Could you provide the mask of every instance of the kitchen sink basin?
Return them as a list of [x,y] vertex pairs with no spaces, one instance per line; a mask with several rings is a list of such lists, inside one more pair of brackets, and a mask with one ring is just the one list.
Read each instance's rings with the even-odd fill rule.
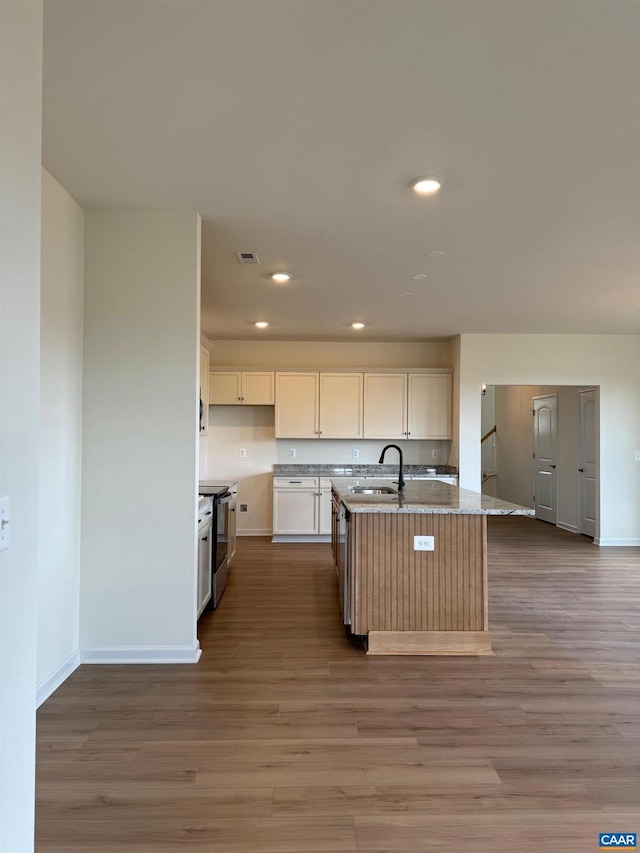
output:
[[387,487],[377,487],[355,486],[349,490],[355,494],[370,495],[380,495],[397,494],[397,490]]

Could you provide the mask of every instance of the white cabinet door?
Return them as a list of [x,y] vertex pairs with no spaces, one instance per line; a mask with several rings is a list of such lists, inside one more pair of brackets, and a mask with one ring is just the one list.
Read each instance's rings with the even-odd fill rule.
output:
[[319,426],[319,373],[312,373],[276,373],[275,438],[318,438]]
[[275,396],[274,383],[275,376],[273,372],[242,372],[242,388],[241,392],[242,402],[245,405],[273,405]]
[[390,374],[364,373],[364,438],[397,439],[406,438],[407,426],[407,373]]
[[320,510],[319,508],[319,534],[332,534],[332,497],[331,488],[324,488],[319,491]]
[[303,489],[299,488],[285,489],[278,488],[274,490],[273,509],[273,533],[294,535],[309,534],[316,534],[318,530],[318,508],[317,487],[309,489]]
[[408,374],[408,438],[413,439],[450,439],[452,435],[452,389],[451,374]]
[[325,438],[362,438],[363,432],[363,373],[320,373],[320,437]]
[[208,435],[208,416],[209,394],[209,351],[201,345],[200,350],[199,377],[199,393],[201,409],[199,428],[200,435]]
[[242,374],[238,372],[211,371],[209,379],[209,403],[214,404],[239,405],[242,401]]

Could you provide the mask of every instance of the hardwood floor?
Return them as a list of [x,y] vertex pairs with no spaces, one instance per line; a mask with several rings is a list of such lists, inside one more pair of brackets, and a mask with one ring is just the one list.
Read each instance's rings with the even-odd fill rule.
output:
[[37,807],[37,853],[308,853],[396,853],[581,852],[598,849],[598,832],[640,830],[640,549],[598,549],[585,539],[529,519],[506,518],[489,522],[489,612],[495,657],[371,658],[346,640],[340,618],[329,545],[270,545],[267,540],[243,539],[220,609],[201,621],[202,660],[198,666],[82,666],[38,712]]

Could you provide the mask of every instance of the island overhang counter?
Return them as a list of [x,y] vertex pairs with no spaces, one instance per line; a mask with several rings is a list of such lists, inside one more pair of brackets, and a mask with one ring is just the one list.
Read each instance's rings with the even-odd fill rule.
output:
[[368,654],[491,655],[491,636],[488,629],[487,515],[534,515],[534,510],[444,483],[429,481],[408,482],[402,492],[388,481],[367,479],[365,484],[350,478],[332,479],[333,506],[332,543],[344,620],[352,634],[367,637]]

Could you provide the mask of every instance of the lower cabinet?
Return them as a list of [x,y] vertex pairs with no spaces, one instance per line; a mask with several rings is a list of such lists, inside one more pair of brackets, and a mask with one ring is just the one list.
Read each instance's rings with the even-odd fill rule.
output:
[[331,535],[331,495],[330,480],[324,478],[310,477],[291,478],[278,477],[274,479],[273,506],[273,535]]

